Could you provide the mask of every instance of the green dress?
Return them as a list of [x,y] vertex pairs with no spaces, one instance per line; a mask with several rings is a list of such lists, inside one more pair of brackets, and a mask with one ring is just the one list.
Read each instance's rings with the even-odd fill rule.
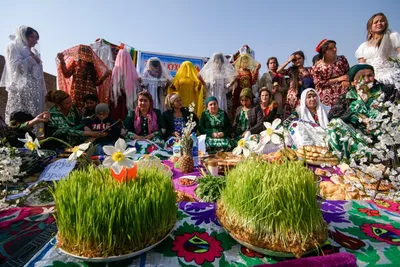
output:
[[372,134],[368,133],[365,126],[361,121],[363,117],[370,118],[375,118],[379,114],[378,110],[372,107],[372,103],[383,93],[380,84],[371,88],[367,101],[365,103],[358,95],[356,89],[352,87],[346,95],[346,99],[350,100],[349,108],[350,114],[345,121],[340,118],[336,118],[331,120],[328,127],[329,139],[329,146],[340,154],[340,158],[349,159],[352,154],[359,150],[359,147],[368,145],[367,136],[373,139],[375,138]]
[[241,139],[242,139],[242,135],[247,129],[248,131],[248,118],[247,114],[250,109],[249,109],[246,111],[244,111],[242,106],[239,106],[236,112],[235,119],[235,120],[233,124],[235,137],[235,140],[238,141]]
[[[51,117],[46,126],[45,132],[48,137],[53,137],[61,139],[66,142],[72,146],[74,146],[84,143],[86,138],[83,134],[85,125],[82,119],[81,113],[77,109],[74,105],[73,105],[70,111],[67,115],[62,114],[60,110],[55,106],[49,109]],[[59,144],[56,146],[60,146]]]
[[[231,126],[230,121],[227,114],[223,110],[219,109],[217,115],[213,115],[207,110],[202,113],[199,123],[199,130],[200,134],[207,134],[206,143],[206,148],[208,153],[214,153],[220,151],[231,151],[235,144],[229,137]],[[217,133],[220,132],[224,132],[224,138],[212,138],[213,133]]]

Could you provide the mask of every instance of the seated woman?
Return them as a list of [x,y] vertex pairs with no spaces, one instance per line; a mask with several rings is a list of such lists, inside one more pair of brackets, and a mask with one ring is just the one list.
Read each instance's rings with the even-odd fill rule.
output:
[[[50,117],[45,130],[47,137],[53,137],[61,139],[65,141],[72,146],[78,145],[84,142],[87,137],[102,137],[106,135],[101,132],[85,131],[82,121],[82,117],[80,113],[72,103],[72,100],[66,92],[59,90],[51,91],[46,95],[46,100],[55,104],[52,108],[49,109]],[[60,147],[60,143],[54,143],[54,145]],[[49,148],[53,145],[46,143]]]
[[238,107],[236,111],[234,120],[233,125],[233,135],[235,139],[237,141],[244,137],[245,133],[248,128],[248,113],[250,110],[252,106],[253,98],[253,94],[250,88],[244,88],[240,94],[240,98],[241,106]]
[[124,122],[126,130],[128,131],[127,138],[130,139],[140,141],[150,141],[154,143],[162,148],[164,147],[163,132],[165,129],[165,123],[162,115],[160,110],[153,108],[153,99],[151,94],[147,91],[143,91],[138,94],[138,101],[136,109],[133,111],[129,111],[129,112]]
[[328,114],[330,107],[323,105],[316,90],[312,88],[308,88],[302,92],[301,96],[300,105],[296,109],[283,123],[284,128],[288,129],[292,141],[292,145],[295,149],[305,145],[323,146],[327,147],[328,137],[327,126],[328,128]]
[[164,112],[163,115],[166,126],[166,130],[165,135],[168,141],[171,138],[178,138],[182,135],[182,131],[189,119],[192,114],[193,118],[192,120],[196,122],[196,127],[192,130],[195,134],[197,131],[198,119],[196,115],[187,109],[182,106],[182,100],[178,94],[170,94],[166,96],[166,107],[167,111]]
[[[384,92],[386,100],[390,98],[393,90],[380,83],[375,80],[374,69],[371,65],[365,64],[357,64],[350,69],[349,76],[351,83],[351,87],[344,100],[338,103],[339,107],[334,106],[335,114],[332,115],[333,118],[330,124],[329,133],[330,137],[329,144],[333,150],[339,152],[340,156],[349,159],[350,155],[357,151],[360,144],[367,145],[367,138],[375,138],[373,134],[368,130],[370,120],[376,117],[379,113],[373,102],[379,98]],[[350,136],[355,142],[348,142]],[[340,106],[343,112],[337,112]]]
[[[10,115],[10,127],[5,122],[0,115],[0,140],[3,140],[3,144],[7,143],[8,144],[14,147],[21,147],[22,143],[17,139],[25,139],[25,133],[28,132],[32,138],[36,138],[35,134],[32,131],[33,127],[38,124],[45,123],[50,119],[50,115],[48,112],[44,112],[36,116],[34,119],[32,115],[25,112],[16,112]],[[2,141],[0,145],[1,146]]]
[[210,96],[205,101],[207,109],[202,113],[199,124],[199,130],[200,134],[207,134],[206,143],[206,148],[208,153],[214,153],[220,151],[227,151],[231,150],[234,146],[233,142],[229,139],[229,135],[231,131],[231,126],[229,118],[226,112],[218,108],[218,102],[216,97]]
[[248,113],[248,123],[249,125],[248,130],[252,134],[259,134],[265,129],[264,122],[271,122],[276,118],[277,114],[278,107],[277,103],[273,100],[270,92],[267,87],[263,87],[259,89],[260,104],[251,109]]

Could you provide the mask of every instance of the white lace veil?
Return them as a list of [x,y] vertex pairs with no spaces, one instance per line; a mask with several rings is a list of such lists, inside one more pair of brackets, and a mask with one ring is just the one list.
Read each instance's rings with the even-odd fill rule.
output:
[[[156,57],[152,57],[147,60],[145,67],[140,75],[141,78],[153,79],[168,80],[172,81],[172,77],[166,66],[164,66],[160,59]],[[154,66],[152,65],[159,65],[158,69]]]
[[10,35],[9,37],[11,41],[7,48],[5,56],[6,56],[6,62],[0,83],[0,86],[4,87],[8,87],[13,86],[13,88],[23,90],[26,83],[26,77],[29,70],[37,80],[43,79],[43,75],[42,64],[38,64],[31,56],[31,52],[35,54],[40,59],[39,49],[38,45],[30,49],[25,35],[28,27],[26,26],[21,26],[16,30],[15,35]]
[[201,69],[200,74],[203,79],[206,83],[210,83],[214,80],[221,78],[225,78],[230,82],[235,78],[236,72],[234,68],[230,63],[228,59],[227,60],[223,54],[224,53],[214,53],[203,68]]
[[384,35],[381,43],[378,49],[378,53],[381,58],[386,60],[391,56],[393,55],[394,47],[392,43],[390,38],[391,30],[388,30]]

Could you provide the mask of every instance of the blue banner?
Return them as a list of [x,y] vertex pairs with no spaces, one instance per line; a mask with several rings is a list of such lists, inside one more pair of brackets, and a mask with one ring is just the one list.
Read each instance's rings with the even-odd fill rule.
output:
[[172,76],[173,77],[174,77],[181,64],[185,61],[191,61],[197,70],[200,71],[204,64],[204,59],[200,57],[191,57],[176,55],[163,54],[159,53],[149,52],[144,52],[140,51],[139,53],[139,57],[137,69],[138,73],[141,74],[149,58],[154,57],[155,57],[159,58],[162,63],[170,72]]

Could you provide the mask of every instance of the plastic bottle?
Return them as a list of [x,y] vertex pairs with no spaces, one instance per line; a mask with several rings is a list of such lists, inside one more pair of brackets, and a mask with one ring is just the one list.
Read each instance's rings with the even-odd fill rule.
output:
[[192,155],[194,163],[194,166],[199,166],[200,162],[199,163],[198,150],[198,139],[196,135],[196,133],[192,133],[191,136],[191,137],[193,141]]

